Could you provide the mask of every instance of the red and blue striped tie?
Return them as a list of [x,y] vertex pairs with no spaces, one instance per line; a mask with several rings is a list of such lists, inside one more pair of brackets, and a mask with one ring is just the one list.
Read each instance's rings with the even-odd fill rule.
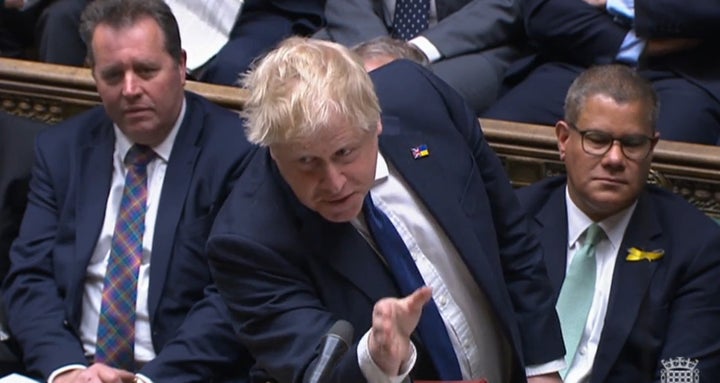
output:
[[150,147],[142,145],[134,145],[127,154],[125,160],[127,171],[124,188],[111,246],[111,250],[105,275],[97,338],[95,361],[130,371],[134,369],[135,312],[138,274],[142,259],[143,248],[142,244],[145,225],[145,218],[147,195],[147,164],[155,158],[155,154]]

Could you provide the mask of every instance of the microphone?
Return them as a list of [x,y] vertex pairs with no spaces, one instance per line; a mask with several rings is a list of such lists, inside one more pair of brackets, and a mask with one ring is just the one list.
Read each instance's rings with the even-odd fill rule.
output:
[[322,383],[326,382],[335,366],[340,358],[348,349],[352,341],[354,331],[353,327],[348,321],[342,320],[338,320],[330,329],[327,334],[323,337],[322,342],[321,351],[314,364],[310,366],[303,379],[303,383]]

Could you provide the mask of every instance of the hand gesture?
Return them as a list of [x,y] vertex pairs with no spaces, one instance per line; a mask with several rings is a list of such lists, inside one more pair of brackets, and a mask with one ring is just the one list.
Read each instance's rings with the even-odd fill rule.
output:
[[421,287],[405,298],[385,298],[377,302],[373,308],[372,325],[368,346],[371,357],[378,367],[386,374],[390,376],[398,376],[402,365],[410,358],[410,336],[419,322],[423,306],[433,297],[430,287]]

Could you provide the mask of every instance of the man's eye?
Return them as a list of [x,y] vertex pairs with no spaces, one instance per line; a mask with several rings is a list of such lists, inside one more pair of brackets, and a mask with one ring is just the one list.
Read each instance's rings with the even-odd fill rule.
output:
[[623,146],[628,147],[638,147],[642,146],[647,142],[646,137],[638,136],[627,136],[629,137],[624,137],[621,141]]
[[585,139],[595,144],[603,145],[608,143],[608,142],[612,141],[612,137],[609,136],[604,134],[593,133],[589,133],[585,135]]
[[109,72],[111,73],[107,73],[102,76],[103,80],[109,83],[114,83],[120,81],[121,77],[122,77],[121,73],[117,72]]
[[353,151],[352,149],[344,148],[337,152],[337,155],[340,157],[344,157],[348,156],[353,153]]

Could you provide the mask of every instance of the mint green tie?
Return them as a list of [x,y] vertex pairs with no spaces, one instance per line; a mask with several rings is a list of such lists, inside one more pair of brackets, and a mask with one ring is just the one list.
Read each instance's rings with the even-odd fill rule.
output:
[[564,378],[574,357],[586,324],[590,308],[592,304],[594,293],[596,274],[595,245],[599,242],[603,230],[594,222],[585,232],[585,238],[582,246],[575,254],[565,277],[556,306],[560,321],[566,350],[566,357],[567,369],[561,373]]

